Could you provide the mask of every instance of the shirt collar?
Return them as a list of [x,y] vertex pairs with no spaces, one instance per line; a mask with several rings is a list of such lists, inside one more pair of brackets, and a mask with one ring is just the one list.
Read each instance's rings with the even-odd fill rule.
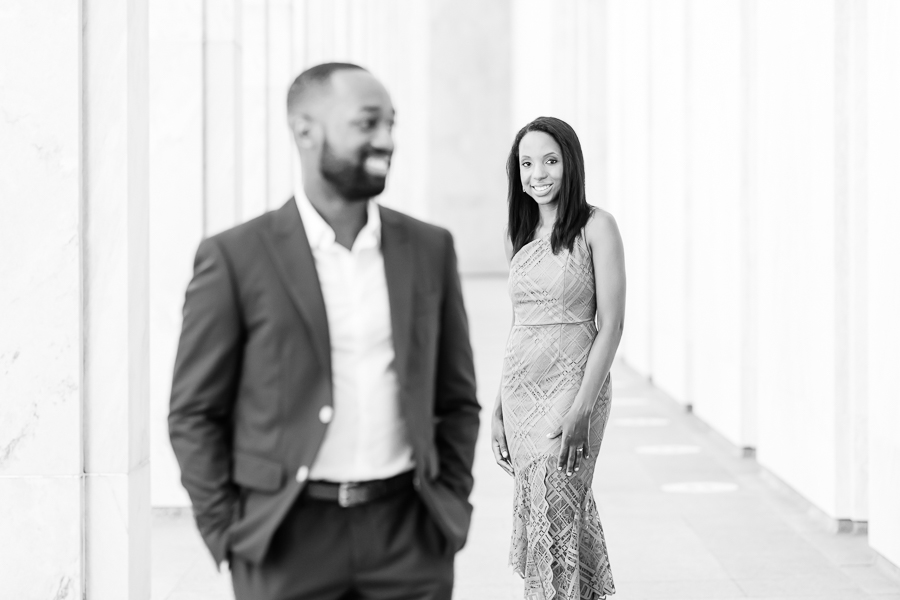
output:
[[[316,210],[306,195],[299,177],[295,177],[294,193],[296,202],[311,249],[315,250],[331,248],[336,242],[334,231]],[[352,251],[375,248],[379,248],[381,241],[381,220],[378,205],[373,199],[367,201],[367,222],[354,240]]]

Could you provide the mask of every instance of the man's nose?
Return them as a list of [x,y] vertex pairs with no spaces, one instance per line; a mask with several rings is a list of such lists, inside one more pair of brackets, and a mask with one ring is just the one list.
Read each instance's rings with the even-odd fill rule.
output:
[[371,146],[375,149],[383,152],[392,153],[394,149],[394,145],[391,127],[385,124],[378,127],[371,142]]

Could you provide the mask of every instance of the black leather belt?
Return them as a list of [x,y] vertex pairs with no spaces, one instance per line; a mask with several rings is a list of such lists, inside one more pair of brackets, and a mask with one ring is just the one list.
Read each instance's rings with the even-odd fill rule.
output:
[[337,483],[322,481],[309,481],[304,488],[303,493],[307,497],[319,500],[336,502],[342,507],[353,507],[380,499],[411,487],[413,479],[413,471],[407,471],[391,478],[370,481]]

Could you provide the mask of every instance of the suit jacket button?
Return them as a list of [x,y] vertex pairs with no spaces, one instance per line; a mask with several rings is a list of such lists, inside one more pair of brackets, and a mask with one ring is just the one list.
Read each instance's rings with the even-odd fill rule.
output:
[[304,465],[299,468],[296,475],[296,481],[299,483],[304,483],[307,479],[309,475],[309,467]]
[[319,420],[324,424],[330,423],[333,417],[333,409],[330,405],[326,405],[320,408],[319,415]]

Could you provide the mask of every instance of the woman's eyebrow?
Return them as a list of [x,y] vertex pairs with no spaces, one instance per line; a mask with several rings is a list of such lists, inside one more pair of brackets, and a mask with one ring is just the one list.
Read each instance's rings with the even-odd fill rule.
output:
[[[559,154],[555,151],[551,151],[543,156],[543,158],[549,157],[549,156],[553,155],[557,155]],[[531,157],[527,155],[520,155],[520,160],[525,159],[530,159]]]

